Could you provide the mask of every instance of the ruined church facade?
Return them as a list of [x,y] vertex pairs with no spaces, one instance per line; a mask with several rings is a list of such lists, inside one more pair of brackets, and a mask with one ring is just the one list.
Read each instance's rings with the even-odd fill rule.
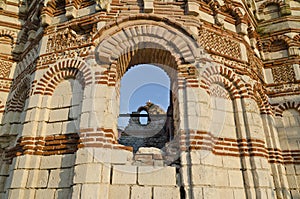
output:
[[[0,171],[0,198],[52,198],[99,198],[103,199],[126,198],[180,199],[189,198],[229,199],[256,198],[300,198],[300,27],[300,0],[97,0],[32,0],[0,0],[0,144],[1,148]],[[170,105],[168,110],[158,112],[166,115],[165,123],[160,124],[164,130],[152,138],[153,142],[159,141],[159,147],[152,143],[135,148],[131,137],[139,136],[139,131],[135,131],[135,135],[125,134],[120,137],[118,122],[120,102],[120,81],[129,68],[141,64],[151,64],[164,70],[170,79]],[[144,109],[149,115],[148,122],[137,128],[145,129],[155,123],[148,104],[137,111],[137,116]]]

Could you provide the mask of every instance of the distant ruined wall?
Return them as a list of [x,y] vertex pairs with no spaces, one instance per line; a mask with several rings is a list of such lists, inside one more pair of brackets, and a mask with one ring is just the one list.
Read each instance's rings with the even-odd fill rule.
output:
[[[240,0],[160,1],[87,0],[79,1],[52,0],[48,1],[28,1],[0,0],[0,143],[1,147],[0,172],[0,198],[48,198],[99,198],[103,199],[126,198],[181,198],[229,198],[300,198],[300,107],[299,88],[300,75],[299,58],[300,54],[299,1],[265,0]],[[119,144],[117,123],[120,110],[120,80],[129,68],[139,64],[152,64],[164,70],[170,78],[173,130],[171,138],[162,149],[143,147],[134,152],[132,147]]]

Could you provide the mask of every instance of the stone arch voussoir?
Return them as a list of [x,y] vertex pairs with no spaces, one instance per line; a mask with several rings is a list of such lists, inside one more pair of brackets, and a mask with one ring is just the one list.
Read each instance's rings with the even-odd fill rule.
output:
[[286,110],[290,109],[294,109],[298,111],[300,114],[300,102],[290,101],[286,102],[284,102],[279,104],[275,106],[275,115],[278,116],[282,117],[283,112]]
[[[96,49],[96,58],[98,63],[104,65],[109,65],[117,60],[121,56],[129,52],[133,52],[139,49],[144,48],[156,48],[168,51],[179,61],[179,60],[183,63],[194,63],[196,59],[200,57],[200,49],[198,45],[191,35],[188,35],[180,31],[173,27],[164,24],[164,25],[148,20],[150,22],[141,21],[139,25],[139,21],[135,21],[133,25],[127,25],[126,27],[118,26],[109,37],[99,38],[98,45]],[[108,34],[102,33],[106,36]]]
[[34,94],[52,95],[56,87],[61,81],[65,79],[70,78],[78,79],[81,84],[83,87],[92,83],[93,79],[91,70],[90,69],[86,64],[86,63],[81,60],[75,60],[67,59],[69,60],[64,60],[54,65],[50,68],[48,70],[38,82],[37,82]]
[[215,83],[222,84],[224,88],[228,91],[232,99],[237,98],[244,97],[248,96],[247,88],[246,86],[237,75],[231,70],[222,66],[217,65],[208,68],[203,72],[201,81],[200,86],[206,90],[208,94],[210,93],[209,88],[211,84]]

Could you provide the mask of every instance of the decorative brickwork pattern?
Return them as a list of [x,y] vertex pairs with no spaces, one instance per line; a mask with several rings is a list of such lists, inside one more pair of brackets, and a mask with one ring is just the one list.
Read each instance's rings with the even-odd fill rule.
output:
[[272,72],[273,78],[275,83],[281,83],[294,82],[295,80],[295,73],[292,65],[282,65],[284,66],[280,66],[272,68]]
[[200,45],[204,47],[207,51],[211,52],[228,56],[239,59],[241,58],[241,54],[240,47],[239,43],[235,41],[231,38],[212,32],[206,29],[202,28],[199,32],[199,36],[198,41]]
[[12,63],[10,62],[5,61],[1,60],[0,60],[0,78],[8,78],[10,73],[10,70],[12,66]]

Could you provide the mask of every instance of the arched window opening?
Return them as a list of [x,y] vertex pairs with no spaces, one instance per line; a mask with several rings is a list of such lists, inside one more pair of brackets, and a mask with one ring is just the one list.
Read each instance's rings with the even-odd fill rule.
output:
[[280,17],[280,7],[276,4],[270,4],[266,6],[263,11],[264,15],[264,19],[266,20],[273,19]]
[[139,121],[141,125],[146,125],[150,122],[149,119],[149,115],[147,111],[143,110],[138,114],[140,114]]
[[172,93],[170,87],[171,84],[170,79],[166,72],[157,66],[142,64],[141,65],[137,65],[128,70],[121,80],[120,86],[120,113],[118,122],[119,136],[119,143],[128,146],[132,146],[135,152],[141,147],[148,147],[163,148],[168,141],[171,140],[174,135],[173,128]]

